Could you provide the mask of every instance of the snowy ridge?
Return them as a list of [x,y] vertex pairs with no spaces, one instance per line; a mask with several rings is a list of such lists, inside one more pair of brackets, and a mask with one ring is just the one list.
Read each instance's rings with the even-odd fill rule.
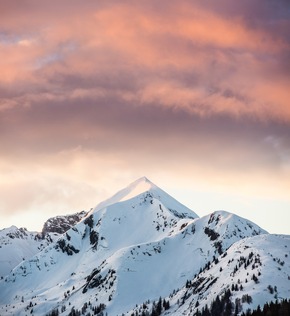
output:
[[[290,297],[290,280],[290,237],[269,234],[257,225],[246,219],[225,211],[218,211],[201,218],[145,178],[141,178],[109,199],[103,202],[45,248],[19,264],[0,283],[0,315],[51,315],[57,311],[61,315],[72,315],[76,313],[87,315],[100,314],[102,310],[109,315],[151,315],[153,303],[161,297],[171,306],[161,312],[168,315],[192,315],[199,309],[211,304],[218,296],[222,297],[234,285],[230,298],[233,306],[238,305],[239,311],[252,309],[270,299]],[[251,296],[252,302],[244,302],[246,295]],[[258,282],[254,279],[252,274],[256,275]]]
[[171,297],[172,309],[171,315],[190,315],[193,310],[202,310],[206,304],[209,308],[217,296],[222,297],[227,290],[231,292],[230,300],[232,304],[232,313],[236,312],[240,313],[249,309],[254,310],[258,305],[262,306],[267,302],[275,301],[279,299],[290,297],[290,236],[266,234],[243,239],[231,246],[225,253],[215,260],[206,268]]
[[0,230],[0,278],[5,276],[22,261],[30,258],[49,245],[54,242],[64,233],[82,219],[87,213],[83,211],[82,212],[69,215],[52,217],[45,222],[41,233],[35,232],[30,232],[25,228],[18,228],[15,226]]
[[15,226],[11,226],[10,228],[2,229],[0,232],[0,276],[2,279],[6,275],[17,265],[23,260],[28,259],[51,243],[56,238],[54,234],[47,234],[42,238],[41,234],[34,232],[30,232],[25,229],[27,228],[18,228]]
[[145,177],[141,177],[143,178],[138,179],[125,188],[119,191],[114,195],[110,198],[100,203],[94,208],[93,212],[95,212],[116,203],[129,200],[132,198],[148,193],[161,202],[168,208],[173,212],[175,212],[182,217],[196,218],[199,216],[188,208],[179,202],[169,195],[164,191],[158,187]]

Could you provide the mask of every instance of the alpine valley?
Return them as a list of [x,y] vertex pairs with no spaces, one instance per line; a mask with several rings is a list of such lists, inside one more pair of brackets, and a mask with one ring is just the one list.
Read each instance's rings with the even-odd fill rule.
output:
[[0,315],[107,315],[111,316],[132,315],[249,315],[252,310],[263,308],[266,304],[284,302],[290,298],[290,236],[269,234],[253,222],[228,212],[218,211],[201,218],[144,177],[136,181],[90,211],[52,218],[45,223],[41,233],[30,232],[23,228],[18,229],[14,226],[0,231]]

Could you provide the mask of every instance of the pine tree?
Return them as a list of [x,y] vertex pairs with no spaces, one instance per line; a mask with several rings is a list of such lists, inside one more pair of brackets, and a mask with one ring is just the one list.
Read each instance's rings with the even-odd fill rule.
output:
[[157,314],[160,315],[161,315],[162,309],[162,301],[161,297],[160,297],[156,307]]

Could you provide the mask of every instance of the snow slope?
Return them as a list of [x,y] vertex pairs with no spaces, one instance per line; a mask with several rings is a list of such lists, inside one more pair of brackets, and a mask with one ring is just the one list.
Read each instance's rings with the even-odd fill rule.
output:
[[[232,311],[245,312],[249,309],[256,309],[258,305],[262,306],[267,302],[276,301],[276,299],[290,298],[290,236],[265,234],[257,236],[246,238],[239,241],[234,244],[222,255],[216,261],[211,262],[210,266],[193,278],[188,286],[184,287],[171,298],[172,308],[171,315],[189,315],[198,308],[200,310],[206,305],[209,307],[217,296],[222,297],[228,289],[231,293]],[[196,309],[197,301],[199,305]]]
[[100,203],[94,208],[93,212],[103,209],[108,206],[120,202],[129,200],[142,194],[149,191],[153,198],[157,199],[165,205],[169,209],[173,212],[177,212],[180,217],[198,218],[198,215],[188,208],[176,200],[164,191],[158,187],[145,177],[141,177],[143,178],[138,179],[125,188],[119,191],[114,195],[110,198]]
[[30,258],[37,253],[59,238],[61,234],[65,232],[83,218],[87,213],[83,211],[83,212],[68,215],[52,217],[45,222],[41,233],[35,232],[30,232],[25,228],[18,228],[14,226],[0,230],[0,278],[5,276],[17,265],[24,260]]
[[55,235],[46,235],[44,239],[39,233],[35,232],[30,232],[23,228],[19,228],[19,230],[16,226],[12,226],[9,228],[5,228],[0,231],[0,277],[2,278],[8,274],[12,269],[22,261],[31,257],[51,243]]
[[[109,315],[130,314],[137,311],[140,315],[145,302],[148,313],[153,301],[158,301],[160,296],[170,301],[171,308],[164,313],[175,315],[191,315],[198,300],[201,308],[236,284],[252,297],[251,309],[275,296],[279,297],[289,297],[287,276],[290,275],[289,257],[288,253],[290,249],[289,236],[278,236],[270,235],[258,226],[248,220],[224,211],[218,211],[201,218],[145,178],[141,178],[109,199],[99,204],[83,219],[64,233],[61,237],[30,258],[22,262],[0,282],[0,315],[48,315],[57,309],[63,315],[69,315],[74,309],[86,314],[95,314],[103,309]],[[242,268],[242,256],[250,260],[246,273]],[[251,273],[256,273],[260,283],[252,284]],[[271,288],[265,291],[270,281],[278,287],[273,289],[274,296]],[[234,303],[239,294],[236,290],[231,298]],[[246,284],[245,277],[248,272],[250,273]],[[282,287],[282,275],[285,279]]]

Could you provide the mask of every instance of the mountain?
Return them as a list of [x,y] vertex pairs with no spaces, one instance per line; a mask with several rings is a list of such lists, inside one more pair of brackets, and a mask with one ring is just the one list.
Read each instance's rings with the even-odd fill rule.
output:
[[[263,234],[257,236],[243,239],[235,243],[224,253],[207,264],[194,278],[187,280],[186,284],[179,290],[164,299],[171,302],[171,310],[170,315],[192,315],[193,311],[205,309],[206,304],[209,310],[214,301],[217,309],[217,296],[219,299],[220,303],[225,296],[230,295],[229,298],[231,309],[230,315],[239,314],[250,309],[254,309],[262,306],[267,302],[273,302],[278,299],[289,298],[290,290],[290,264],[289,260],[290,252],[290,236]],[[142,306],[138,306],[135,310],[142,310]],[[216,315],[222,315],[220,310]]]
[[0,315],[106,315],[157,315],[161,313],[169,315],[191,315],[211,306],[216,300],[224,302],[239,313],[254,308],[271,300],[290,297],[290,236],[272,235],[250,221],[228,212],[218,211],[201,218],[144,177],[143,177],[98,205],[57,238],[37,253],[23,261],[0,281]]
[[0,274],[1,280],[6,275],[17,265],[22,261],[31,257],[43,249],[48,245],[55,239],[53,234],[47,234],[43,239],[40,233],[34,232],[30,232],[23,228],[18,228],[15,226],[10,226],[12,227],[0,230]]
[[88,212],[83,211],[72,215],[58,216],[49,219],[45,222],[41,233],[35,232],[30,232],[25,228],[18,228],[15,226],[0,230],[0,278],[2,278],[6,275],[23,260],[28,259],[46,247],[51,243],[56,241],[59,237],[83,218]]
[[87,215],[87,212],[83,211],[77,213],[69,215],[52,217],[45,222],[43,226],[42,232],[42,236],[46,236],[47,234],[52,233],[62,234],[64,233],[76,224],[84,217]]

